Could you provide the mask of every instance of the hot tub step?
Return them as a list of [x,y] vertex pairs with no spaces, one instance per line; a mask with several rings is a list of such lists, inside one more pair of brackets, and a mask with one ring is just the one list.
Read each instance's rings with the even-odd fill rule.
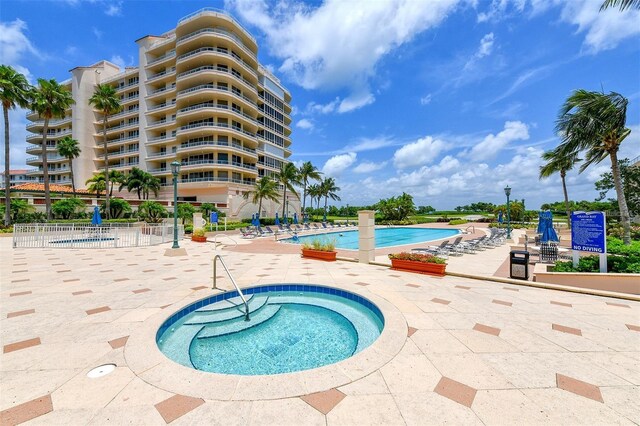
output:
[[257,326],[271,319],[278,313],[281,308],[281,305],[268,305],[251,315],[250,321],[244,321],[244,318],[238,319],[228,323],[215,326],[208,325],[198,334],[197,338],[200,339],[218,337],[224,335],[235,333]]
[[[193,318],[184,324],[188,325],[209,324],[224,322],[238,318],[244,318],[245,313],[244,304],[241,304],[236,307],[228,310],[199,312],[195,312]],[[248,301],[250,313],[260,310],[268,301],[268,296],[257,296]]]

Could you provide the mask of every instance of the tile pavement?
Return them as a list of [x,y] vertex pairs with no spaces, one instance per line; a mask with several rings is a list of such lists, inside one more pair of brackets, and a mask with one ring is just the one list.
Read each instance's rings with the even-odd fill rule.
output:
[[[0,239],[0,336],[3,349],[0,360],[0,424],[31,422],[43,424],[95,424],[136,422],[142,424],[213,424],[222,420],[232,424],[536,424],[637,423],[640,416],[640,303],[475,280],[446,277],[440,279],[400,272],[390,275],[384,267],[346,262],[333,263],[302,261],[297,253],[261,242],[252,249],[252,243],[216,252],[211,244],[182,243],[190,256],[181,259],[163,257],[164,247],[129,249],[130,256],[140,255],[139,264],[128,264],[118,249],[63,251],[10,249],[10,239]],[[201,262],[217,253],[223,254],[240,286],[281,282],[318,283],[340,287],[354,285],[394,304],[403,314],[409,328],[403,348],[387,365],[343,386],[315,391],[299,397],[274,400],[214,400],[171,392],[147,383],[129,370],[124,352],[130,334],[157,312],[171,313],[171,308],[210,294],[211,264]],[[116,364],[115,372],[95,380],[85,376],[91,368],[108,363]],[[76,278],[69,279],[67,274],[50,274],[61,260]],[[217,285],[230,290],[231,284],[222,276]],[[323,379],[310,372],[309,383]],[[470,273],[479,260],[469,265]]]

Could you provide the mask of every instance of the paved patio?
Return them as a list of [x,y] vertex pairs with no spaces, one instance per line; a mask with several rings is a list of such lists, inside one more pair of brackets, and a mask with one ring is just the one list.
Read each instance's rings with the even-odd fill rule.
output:
[[[213,244],[181,243],[188,251],[188,257],[164,257],[165,246],[136,249],[84,250],[11,249],[10,238],[1,238],[0,326],[3,352],[0,356],[0,424],[174,424],[519,424],[637,424],[640,420],[640,303],[636,302],[485,281],[448,277],[442,278],[392,271],[384,267],[342,261],[327,263],[301,259],[297,251],[256,241],[216,251]],[[167,374],[153,380],[155,365],[142,373],[129,365],[137,353],[132,340],[154,321],[164,318],[186,304],[211,294],[212,256],[221,253],[241,286],[282,282],[325,284],[351,290],[393,306],[403,318],[400,346],[387,362],[362,376],[349,360],[337,364],[331,378],[312,369],[292,386],[295,396],[273,399],[257,394],[247,396],[240,379],[214,400],[201,381],[186,382],[179,374]],[[499,254],[489,251],[458,261],[471,272],[487,264],[481,258]],[[98,379],[87,378],[87,371],[105,363],[117,364],[114,372]],[[265,390],[279,382],[277,378],[264,378]],[[229,289],[230,283],[222,277],[218,285]],[[186,391],[174,392],[177,385]]]

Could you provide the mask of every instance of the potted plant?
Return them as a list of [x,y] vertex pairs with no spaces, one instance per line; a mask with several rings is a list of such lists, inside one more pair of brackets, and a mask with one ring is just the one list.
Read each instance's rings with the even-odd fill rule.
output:
[[205,234],[205,230],[202,228],[195,228],[193,231],[191,239],[196,242],[206,242],[207,239]]
[[302,257],[313,258],[326,261],[335,261],[337,253],[335,250],[335,240],[328,240],[314,239],[309,243],[304,243],[302,246]]
[[445,276],[446,263],[445,259],[429,254],[423,254],[402,252],[400,253],[390,254],[388,255],[391,260],[393,270],[397,270],[406,271],[438,276]]

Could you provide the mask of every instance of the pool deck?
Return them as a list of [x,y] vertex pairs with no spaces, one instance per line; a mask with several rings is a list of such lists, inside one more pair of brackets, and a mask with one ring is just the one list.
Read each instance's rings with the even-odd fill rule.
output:
[[[78,250],[56,249],[11,249],[11,238],[0,238],[0,329],[3,351],[0,357],[0,425],[23,423],[34,424],[287,424],[350,425],[381,424],[637,424],[640,420],[640,302],[448,276],[441,278],[389,270],[383,266],[342,261],[326,262],[301,259],[297,248],[264,238],[238,242],[237,232],[232,234],[239,244],[217,249],[210,243],[181,242],[189,256],[167,258],[163,253],[170,245],[131,249]],[[138,343],[153,334],[157,324],[184,305],[211,294],[212,261],[214,254],[222,254],[240,286],[286,282],[330,285],[357,292],[386,306],[384,310],[397,313],[388,340],[362,352],[357,363],[347,360],[331,369],[310,370],[290,381],[276,376],[247,379],[230,376],[212,382],[208,372],[183,373],[175,362],[153,359],[158,354]],[[483,252],[449,259],[450,268],[490,277],[501,267],[509,250],[507,245]],[[102,378],[89,379],[86,372],[105,363],[115,363],[116,370]],[[230,290],[230,281],[220,276],[217,286]],[[377,260],[385,260],[386,252],[376,251]]]

